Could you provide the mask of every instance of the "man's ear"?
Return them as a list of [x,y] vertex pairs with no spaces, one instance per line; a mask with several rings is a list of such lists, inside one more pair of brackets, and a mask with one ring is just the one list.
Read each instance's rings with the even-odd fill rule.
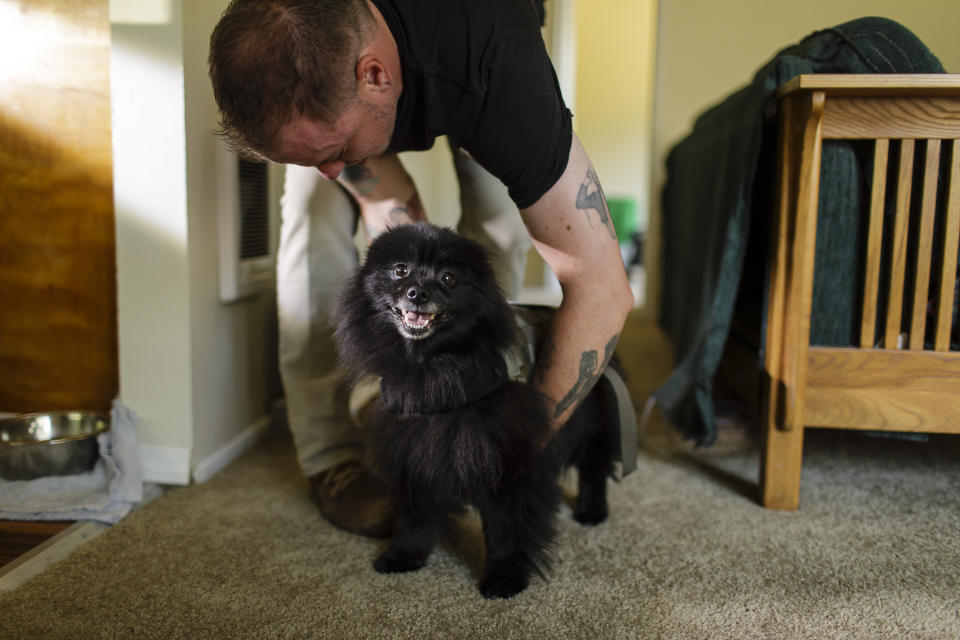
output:
[[356,67],[356,76],[359,92],[364,95],[387,93],[393,85],[393,79],[386,66],[380,58],[373,54],[367,53],[358,60]]

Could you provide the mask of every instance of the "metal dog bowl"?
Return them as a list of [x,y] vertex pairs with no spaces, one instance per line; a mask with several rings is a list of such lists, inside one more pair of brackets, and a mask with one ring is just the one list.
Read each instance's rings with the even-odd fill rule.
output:
[[43,476],[82,474],[93,467],[99,455],[97,435],[111,428],[109,414],[86,411],[55,411],[41,413],[19,414],[0,421],[0,477],[9,480],[27,480]]

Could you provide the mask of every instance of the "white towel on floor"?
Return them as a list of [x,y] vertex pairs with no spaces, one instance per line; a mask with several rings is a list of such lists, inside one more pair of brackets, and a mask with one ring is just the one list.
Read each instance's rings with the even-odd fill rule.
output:
[[0,519],[27,520],[93,520],[113,524],[125,516],[135,504],[142,500],[142,472],[136,442],[137,415],[117,399],[111,410],[111,428],[98,436],[100,458],[89,472],[74,475],[45,477],[24,481],[7,481],[0,479]]

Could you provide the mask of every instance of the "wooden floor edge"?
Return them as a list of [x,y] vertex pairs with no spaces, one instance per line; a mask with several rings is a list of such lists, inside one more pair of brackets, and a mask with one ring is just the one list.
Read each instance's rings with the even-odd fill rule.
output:
[[32,549],[15,560],[0,568],[0,593],[5,593],[13,590],[51,565],[63,559],[84,543],[108,529],[110,525],[98,522],[88,521],[75,523]]

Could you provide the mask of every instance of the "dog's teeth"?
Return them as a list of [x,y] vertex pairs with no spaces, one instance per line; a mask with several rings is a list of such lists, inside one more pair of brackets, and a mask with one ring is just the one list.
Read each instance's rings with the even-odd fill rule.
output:
[[435,314],[420,313],[412,310],[408,310],[403,313],[403,318],[406,325],[418,328],[424,327],[427,325],[434,319]]

